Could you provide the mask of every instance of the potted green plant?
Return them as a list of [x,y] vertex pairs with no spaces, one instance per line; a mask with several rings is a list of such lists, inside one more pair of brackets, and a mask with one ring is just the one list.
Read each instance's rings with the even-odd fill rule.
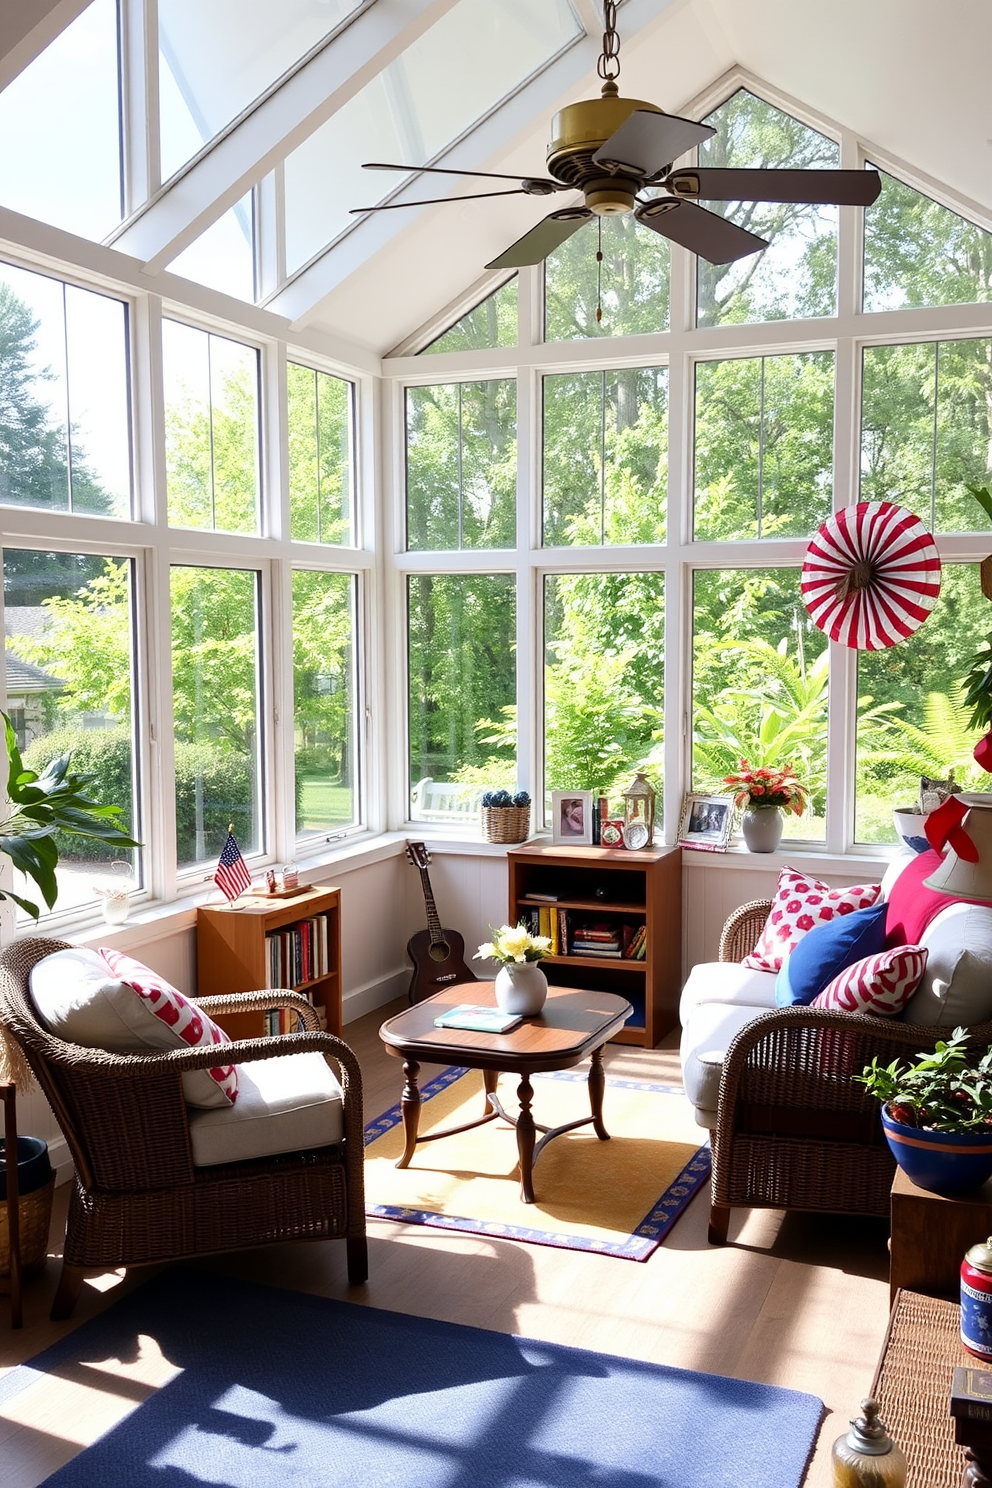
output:
[[992,1176],[992,1047],[978,1057],[968,1046],[968,1030],[958,1027],[947,1040],[938,1040],[933,1053],[921,1052],[913,1065],[896,1060],[883,1066],[876,1057],[855,1079],[882,1103],[881,1122],[894,1158],[916,1185],[945,1196],[970,1192]]

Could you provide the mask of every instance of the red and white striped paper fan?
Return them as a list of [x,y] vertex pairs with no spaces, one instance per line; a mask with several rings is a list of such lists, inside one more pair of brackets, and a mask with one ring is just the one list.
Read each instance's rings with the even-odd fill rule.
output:
[[856,649],[876,650],[892,647],[918,630],[933,609],[940,591],[941,563],[933,537],[916,515],[890,502],[862,502],[842,509],[823,523],[808,547],[801,578],[802,597],[815,624],[833,640]]

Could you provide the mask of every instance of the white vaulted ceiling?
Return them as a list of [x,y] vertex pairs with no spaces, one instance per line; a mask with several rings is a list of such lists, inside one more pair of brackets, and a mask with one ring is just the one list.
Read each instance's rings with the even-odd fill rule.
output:
[[[728,90],[743,80],[787,108],[792,103],[812,121],[851,130],[877,159],[992,226],[992,119],[988,75],[992,52],[991,0],[730,0],[625,0],[619,10],[621,93],[653,101],[668,111],[694,113],[714,105],[723,79]],[[374,214],[359,220],[295,274],[268,285],[262,303],[289,322],[384,353],[399,345],[476,283],[485,285],[484,264],[546,214],[541,199],[507,197]],[[152,278],[226,211],[300,146],[365,84],[452,12],[454,0],[375,0],[180,172],[108,241],[145,264]],[[598,93],[596,66],[602,21],[600,0],[569,0],[584,32],[435,160],[472,169],[542,174],[551,116],[563,103]],[[481,98],[491,58],[463,47],[437,75],[437,89],[466,88],[476,71]],[[457,177],[421,176],[399,185],[407,200],[475,189]],[[354,176],[335,181],[333,168],[322,168],[306,186],[338,206],[353,207]],[[38,35],[80,6],[27,0],[22,13],[37,12]],[[31,41],[24,15],[19,26],[0,20],[0,53],[9,45],[19,58]],[[394,186],[394,178],[369,173],[364,199],[373,202]],[[560,0],[527,0],[536,10],[561,13]],[[361,160],[364,140],[348,140]]]

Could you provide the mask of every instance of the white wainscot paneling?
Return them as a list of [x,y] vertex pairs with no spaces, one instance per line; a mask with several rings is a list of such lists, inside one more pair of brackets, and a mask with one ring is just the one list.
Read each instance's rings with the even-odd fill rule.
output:
[[[466,851],[448,852],[440,847],[432,851],[428,874],[442,928],[452,930],[463,938],[466,964],[481,978],[493,978],[497,967],[491,962],[472,961],[479,945],[491,938],[490,927],[497,927],[505,922],[508,902],[506,853],[483,852],[476,856]],[[406,898],[410,923],[409,936],[428,926],[420,876],[414,868],[409,868]]]

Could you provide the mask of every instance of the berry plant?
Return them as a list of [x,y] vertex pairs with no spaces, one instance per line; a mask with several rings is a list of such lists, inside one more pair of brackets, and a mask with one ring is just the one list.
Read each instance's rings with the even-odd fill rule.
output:
[[897,1060],[886,1066],[880,1065],[877,1055],[861,1074],[852,1077],[886,1105],[892,1119],[917,1128],[940,1131],[968,1131],[992,1125],[992,1047],[973,1063],[975,1051],[968,1051],[968,1030],[958,1027],[949,1039],[938,1041],[933,1054],[921,1053],[916,1064],[904,1066]]

